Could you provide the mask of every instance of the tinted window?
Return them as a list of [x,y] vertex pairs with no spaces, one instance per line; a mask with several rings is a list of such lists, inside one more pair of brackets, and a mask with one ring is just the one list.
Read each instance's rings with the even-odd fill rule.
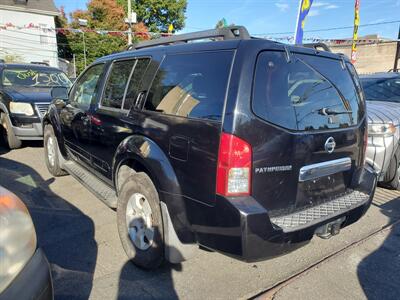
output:
[[188,117],[220,120],[222,115],[223,107],[233,53],[232,51],[222,51],[218,52],[213,52],[184,54],[167,56],[160,67],[158,72],[155,78],[146,103],[145,108],[149,110],[158,111],[167,114]]
[[124,103],[124,109],[130,109],[137,97],[139,92],[140,86],[141,81],[144,74],[150,61],[150,59],[139,59],[136,64],[134,68],[134,71],[130,80],[126,96]]
[[98,81],[103,71],[104,65],[100,64],[91,67],[80,77],[74,87],[72,98],[71,100],[76,103],[80,105],[80,106],[89,107],[93,99],[96,97]]
[[380,101],[387,101],[400,102],[400,76],[397,78],[365,78],[361,79],[362,85],[364,90],[365,96],[367,100]]
[[[322,73],[316,70],[321,68],[318,60],[328,60],[317,56],[314,68],[302,61],[299,56],[293,56],[292,62],[288,63],[283,52],[263,52],[258,59],[256,70],[254,92],[252,104],[254,112],[260,117],[270,122],[292,130],[316,130],[347,127],[356,124],[358,120],[358,98],[353,82],[347,70],[342,68],[340,61],[325,62],[330,69],[325,69]],[[339,74],[345,79],[335,78]],[[330,78],[337,83],[330,82]],[[325,73],[326,77],[320,74]]]
[[[337,89],[341,96],[344,101],[344,103],[349,109],[352,113],[355,123],[358,123],[358,120],[361,119],[363,111],[360,106],[360,100],[358,90],[355,84],[359,84],[355,76],[353,80],[351,73],[344,63],[335,59],[323,58],[315,56],[307,55],[299,55],[298,57],[307,63],[331,82]],[[349,63],[347,67],[351,66]]]
[[119,61],[112,64],[110,73],[106,83],[102,100],[101,104],[104,106],[114,108],[121,108],[126,87],[128,80],[135,62],[135,60],[125,61]]

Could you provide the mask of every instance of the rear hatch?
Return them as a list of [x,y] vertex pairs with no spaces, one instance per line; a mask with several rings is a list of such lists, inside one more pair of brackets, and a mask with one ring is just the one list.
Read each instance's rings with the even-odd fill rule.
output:
[[258,55],[253,91],[252,108],[257,118],[254,124],[254,129],[249,135],[253,151],[253,167],[252,196],[268,210],[271,216],[292,213],[330,200],[351,192],[352,177],[355,171],[363,166],[364,155],[365,105],[357,77],[352,65],[339,56],[335,58],[301,53],[291,53],[289,57],[286,52],[274,51],[264,51]]

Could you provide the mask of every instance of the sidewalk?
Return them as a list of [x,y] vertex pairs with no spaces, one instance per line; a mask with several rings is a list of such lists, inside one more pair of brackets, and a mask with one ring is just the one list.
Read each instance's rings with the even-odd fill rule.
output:
[[276,290],[272,298],[276,300],[293,299],[322,299],[326,300],[337,299],[400,299],[400,223],[398,222],[394,225],[389,227],[361,242],[349,248],[325,261],[284,285]]

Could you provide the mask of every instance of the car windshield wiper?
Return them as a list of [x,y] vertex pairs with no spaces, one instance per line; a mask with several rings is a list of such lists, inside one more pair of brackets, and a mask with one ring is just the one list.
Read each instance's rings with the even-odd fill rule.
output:
[[338,111],[327,108],[322,108],[318,110],[318,112],[319,114],[327,116],[328,115],[336,115],[347,114],[351,114],[354,112],[350,111]]

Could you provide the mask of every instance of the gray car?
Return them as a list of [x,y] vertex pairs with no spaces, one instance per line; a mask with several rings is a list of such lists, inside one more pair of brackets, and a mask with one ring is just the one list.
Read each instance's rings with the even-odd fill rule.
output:
[[367,102],[368,130],[367,162],[374,167],[379,177],[379,181],[381,185],[400,190],[400,148],[399,146],[400,132],[399,128],[400,124],[400,74],[396,72],[394,73],[379,73],[368,75],[360,76],[361,81]]

